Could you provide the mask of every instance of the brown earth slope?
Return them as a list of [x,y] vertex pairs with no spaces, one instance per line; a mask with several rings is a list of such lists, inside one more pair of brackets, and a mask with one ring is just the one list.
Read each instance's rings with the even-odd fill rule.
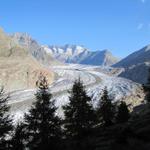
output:
[[35,87],[35,83],[37,80],[40,73],[44,74],[48,79],[48,80],[50,84],[53,80],[54,75],[53,72],[49,70],[37,61],[29,52],[29,50],[22,47],[16,44],[15,43],[11,38],[4,33],[2,29],[0,29],[0,85],[4,85],[7,91],[25,89],[29,88],[33,88]]

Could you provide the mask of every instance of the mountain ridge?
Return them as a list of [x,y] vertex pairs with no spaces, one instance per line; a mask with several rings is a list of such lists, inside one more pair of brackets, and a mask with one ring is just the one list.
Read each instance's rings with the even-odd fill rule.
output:
[[149,62],[150,60],[150,45],[146,45],[148,46],[144,46],[143,48],[132,53],[117,63],[113,65],[116,67],[126,67],[134,65],[138,63]]
[[16,44],[20,45],[25,48],[28,49],[30,54],[38,61],[44,65],[48,66],[51,65],[56,64],[54,65],[59,64],[61,63],[59,62],[46,52],[39,43],[35,40],[27,33],[18,33],[20,32],[12,34],[10,36],[14,41]]
[[146,46],[141,49],[136,51],[129,55],[125,58],[120,61],[114,65],[113,66],[113,67],[124,68],[124,70],[119,76],[127,78],[136,82],[141,83],[143,84],[147,82],[148,70],[150,67],[150,45],[148,45]]
[[67,63],[76,63],[80,64],[95,65],[110,66],[116,63],[119,59],[112,55],[112,54],[109,50],[95,51],[91,51],[83,46],[77,45],[69,45],[67,44],[63,46],[43,46],[43,48],[55,58],[62,62]]
[[0,32],[0,86],[6,85],[5,86],[5,90],[8,91],[24,89],[33,88],[36,86],[35,83],[38,79],[38,78],[41,73],[48,77],[48,81],[50,84],[53,80],[54,76],[53,72],[49,69],[48,69],[42,64],[35,59],[35,57],[33,57],[27,48],[23,47],[15,42],[14,42],[13,38],[12,38],[8,35],[1,29]]

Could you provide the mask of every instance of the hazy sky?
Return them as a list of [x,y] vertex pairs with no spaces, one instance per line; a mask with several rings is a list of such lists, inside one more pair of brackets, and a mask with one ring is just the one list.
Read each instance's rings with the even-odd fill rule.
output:
[[96,50],[110,49],[112,53],[118,56],[123,57],[129,54],[134,51],[139,49],[148,44],[150,44],[150,0],[0,0],[0,25],[5,31],[10,33],[15,32],[26,32],[30,34],[35,39],[42,44],[47,44],[51,45],[56,44],[60,45],[67,44],[78,44],[83,45],[88,48],[95,51]]

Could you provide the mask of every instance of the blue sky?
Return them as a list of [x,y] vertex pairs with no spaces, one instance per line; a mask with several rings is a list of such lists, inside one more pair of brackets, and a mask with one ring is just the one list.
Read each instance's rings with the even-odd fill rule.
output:
[[83,45],[88,48],[95,51],[96,50],[110,49],[114,55],[121,57],[125,57],[132,52],[139,49],[148,44],[150,44],[150,0],[1,0],[0,5],[0,25],[5,31],[10,33],[15,32],[26,32],[28,33],[41,44],[47,44],[51,45],[56,44],[60,45],[69,44],[76,44]]

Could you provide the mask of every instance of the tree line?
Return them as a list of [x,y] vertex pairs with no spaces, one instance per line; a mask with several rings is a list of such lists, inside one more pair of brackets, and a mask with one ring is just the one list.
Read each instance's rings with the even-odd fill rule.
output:
[[103,129],[114,125],[115,124],[122,124],[128,121],[130,117],[130,113],[128,107],[124,101],[122,101],[118,104],[119,103],[113,103],[113,99],[110,99],[109,94],[107,88],[103,89],[102,95],[99,99],[99,102],[96,108],[93,107],[92,102],[92,98],[88,95],[84,86],[81,80],[79,79],[75,81],[72,88],[69,92],[69,101],[67,105],[63,106],[64,115],[63,119],[59,117],[56,113],[57,109],[55,105],[55,101],[52,97],[46,77],[41,76],[37,83],[37,91],[35,95],[36,100],[30,108],[29,112],[25,113],[23,121],[19,122],[15,125],[13,125],[11,117],[8,114],[9,108],[7,102],[8,102],[8,98],[4,93],[3,87],[0,92],[0,150],[50,150],[94,150],[94,144],[91,138],[95,136],[96,131],[101,128]]

